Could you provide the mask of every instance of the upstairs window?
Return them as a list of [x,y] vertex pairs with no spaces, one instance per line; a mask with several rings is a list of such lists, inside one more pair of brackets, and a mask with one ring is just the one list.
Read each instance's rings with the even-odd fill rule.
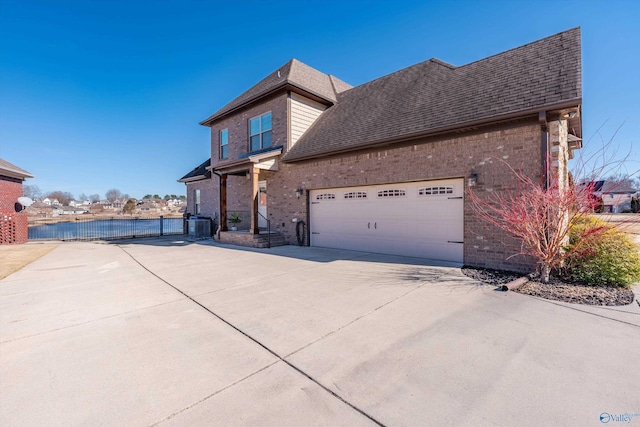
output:
[[220,153],[219,155],[220,159],[224,159],[228,158],[228,129],[224,129],[220,131]]
[[250,151],[256,151],[261,149],[270,147],[272,144],[272,114],[270,112],[249,120]]

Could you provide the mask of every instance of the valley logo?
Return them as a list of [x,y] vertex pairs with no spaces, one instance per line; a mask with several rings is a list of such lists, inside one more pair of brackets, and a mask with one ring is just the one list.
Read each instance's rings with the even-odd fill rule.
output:
[[621,422],[630,423],[634,417],[640,417],[640,413],[632,414],[628,413],[618,414],[611,414],[607,412],[604,412],[599,415],[600,420],[603,424],[607,424],[610,422]]

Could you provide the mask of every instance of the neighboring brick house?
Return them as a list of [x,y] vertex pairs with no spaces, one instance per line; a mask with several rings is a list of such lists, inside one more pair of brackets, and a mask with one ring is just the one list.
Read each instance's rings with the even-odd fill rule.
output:
[[34,177],[30,173],[0,158],[0,244],[16,244],[25,243],[28,238],[28,224],[27,215],[24,210],[17,212],[16,210],[18,199],[23,196],[23,191],[22,186],[25,179]]
[[[534,265],[531,259],[510,256],[518,252],[519,243],[497,229],[488,229],[473,213],[467,194],[471,185],[479,198],[512,187],[514,181],[502,159],[533,178],[568,182],[567,161],[581,144],[581,59],[580,28],[576,28],[457,68],[434,58],[355,87],[293,59],[200,123],[211,128],[211,163],[206,169],[216,177],[197,184],[202,193],[209,184],[215,189],[205,204],[201,194],[201,210],[220,215],[220,241],[253,245],[266,225],[262,215],[269,219],[271,230],[282,236],[288,243],[359,250],[453,261],[471,265],[527,271]],[[226,231],[230,212],[246,212],[249,233]]]

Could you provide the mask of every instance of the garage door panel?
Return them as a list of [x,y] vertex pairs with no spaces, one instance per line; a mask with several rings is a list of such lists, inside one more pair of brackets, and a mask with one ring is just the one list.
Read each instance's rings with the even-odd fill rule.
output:
[[[393,184],[311,191],[310,226],[312,245],[446,260],[463,262],[463,245],[459,243],[463,240],[463,179],[456,179]],[[320,199],[331,193],[331,199]]]

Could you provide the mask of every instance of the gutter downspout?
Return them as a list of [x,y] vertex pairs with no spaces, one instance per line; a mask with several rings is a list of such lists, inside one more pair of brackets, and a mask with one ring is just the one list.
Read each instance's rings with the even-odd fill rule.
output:
[[547,121],[547,111],[540,111],[538,114],[539,123],[541,128],[541,150],[544,184],[544,188],[548,189],[550,185],[550,176],[549,172],[550,168],[549,159],[549,137]]

